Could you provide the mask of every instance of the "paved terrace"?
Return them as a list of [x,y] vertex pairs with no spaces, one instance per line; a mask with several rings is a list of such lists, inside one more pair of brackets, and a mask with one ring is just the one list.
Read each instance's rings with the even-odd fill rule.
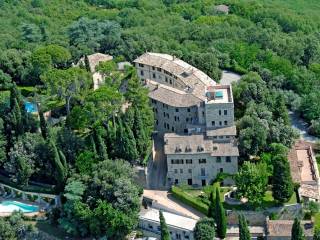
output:
[[293,181],[300,184],[299,194],[303,197],[320,200],[319,175],[317,164],[312,148],[312,144],[301,140],[298,140],[290,150],[288,154],[288,158],[290,165],[290,169]]

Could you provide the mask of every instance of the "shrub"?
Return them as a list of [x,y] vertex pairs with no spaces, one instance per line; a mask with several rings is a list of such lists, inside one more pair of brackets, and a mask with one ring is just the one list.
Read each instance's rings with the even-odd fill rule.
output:
[[192,207],[206,215],[207,215],[208,211],[208,206],[197,199],[191,196],[186,193],[180,188],[176,186],[172,186],[171,191],[174,197],[181,201],[182,202]]

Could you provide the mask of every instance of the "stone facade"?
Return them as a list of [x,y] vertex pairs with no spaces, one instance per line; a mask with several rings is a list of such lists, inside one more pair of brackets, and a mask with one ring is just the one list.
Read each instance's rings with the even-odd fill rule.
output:
[[[216,177],[218,173],[226,173],[233,174],[238,171],[238,159],[239,153],[235,141],[236,130],[234,124],[234,106],[232,93],[232,89],[230,85],[218,85],[208,76],[199,70],[177,58],[166,54],[150,53],[145,53],[134,61],[137,71],[138,76],[149,90],[149,95],[155,116],[155,131],[164,138],[168,170],[167,177],[168,184],[186,184],[194,186],[203,186],[208,184]],[[232,180],[226,180],[224,184],[231,184]]]

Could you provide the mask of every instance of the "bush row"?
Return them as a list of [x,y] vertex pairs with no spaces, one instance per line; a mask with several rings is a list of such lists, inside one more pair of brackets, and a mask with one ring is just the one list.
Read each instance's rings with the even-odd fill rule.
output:
[[199,200],[196,199],[186,193],[180,188],[176,186],[172,186],[171,191],[174,197],[184,203],[194,208],[204,214],[207,215],[208,211],[208,206]]

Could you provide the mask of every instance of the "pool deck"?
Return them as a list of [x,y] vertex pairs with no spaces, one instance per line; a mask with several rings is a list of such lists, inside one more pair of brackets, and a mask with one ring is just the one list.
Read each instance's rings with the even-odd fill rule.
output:
[[[40,210],[40,211],[35,212],[23,213],[24,215],[28,217],[32,217],[39,216],[44,214],[44,211],[41,210],[45,208],[45,204],[41,204],[34,202],[29,201],[15,198],[6,198],[0,197],[0,203],[4,201],[15,201],[30,205],[38,206]],[[0,217],[4,217],[9,216],[13,213],[11,212],[0,212]]]

